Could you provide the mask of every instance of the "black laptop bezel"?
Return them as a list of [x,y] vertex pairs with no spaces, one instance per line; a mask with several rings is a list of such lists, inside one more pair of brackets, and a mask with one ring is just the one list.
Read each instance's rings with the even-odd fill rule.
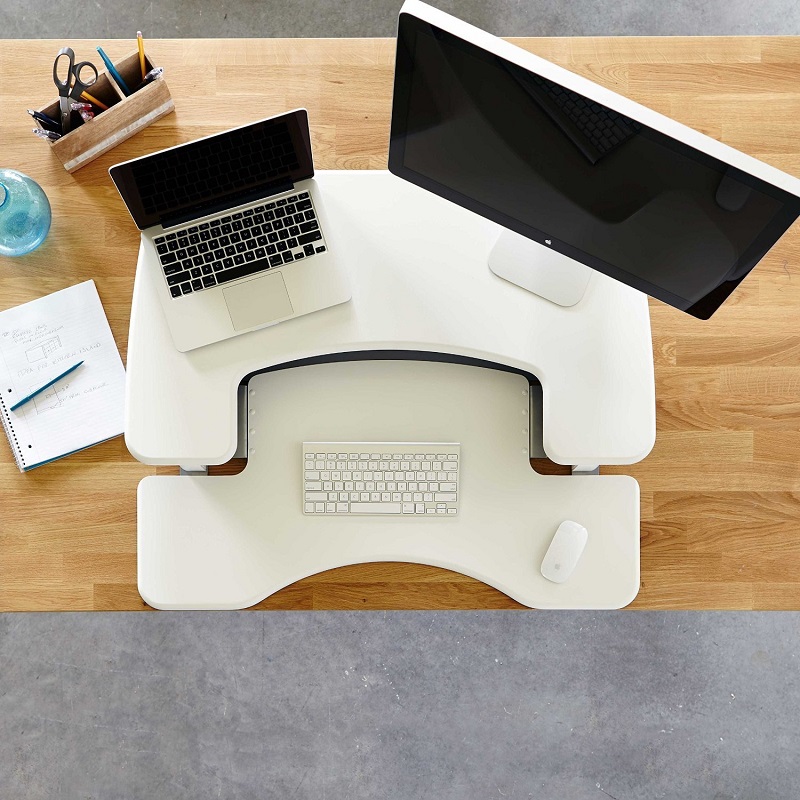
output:
[[[230,129],[112,166],[109,173],[138,229],[143,231],[154,226],[167,227],[221,211],[292,189],[295,183],[314,177],[314,170],[307,111],[303,109],[296,109],[287,113],[262,119],[246,125]],[[281,122],[286,122],[297,157],[298,169],[290,170],[273,180],[248,187],[244,190],[215,196],[206,202],[186,205],[170,209],[167,214],[149,214],[145,212],[134,174],[135,167],[144,160],[162,156],[166,153],[192,147],[202,142],[213,140],[222,148],[231,134],[251,128],[255,129]]]

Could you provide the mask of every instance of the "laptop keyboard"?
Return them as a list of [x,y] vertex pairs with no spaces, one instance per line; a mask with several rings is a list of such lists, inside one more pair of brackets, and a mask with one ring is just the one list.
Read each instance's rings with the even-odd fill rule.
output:
[[327,250],[309,192],[301,192],[286,197],[156,237],[154,241],[171,296],[177,298],[266,270],[307,258]]

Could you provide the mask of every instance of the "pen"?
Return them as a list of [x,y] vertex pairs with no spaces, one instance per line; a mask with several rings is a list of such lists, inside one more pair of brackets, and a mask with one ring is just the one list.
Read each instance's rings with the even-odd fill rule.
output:
[[55,141],[61,138],[61,134],[54,131],[44,129],[40,128],[33,128],[32,131],[34,134],[40,138],[52,141]]
[[142,79],[143,81],[145,79],[146,75],[145,57],[143,39],[141,31],[137,31],[137,43],[139,56],[139,60]]
[[144,79],[135,91],[156,80],[162,77],[164,71],[164,67],[155,67],[146,74]]
[[61,129],[60,122],[50,117],[42,112],[35,111],[27,108],[27,112],[36,120],[41,123],[43,127],[47,130],[60,133]]
[[69,104],[72,111],[78,111],[84,123],[90,121],[95,117],[90,103],[81,103],[73,102]]
[[73,371],[82,365],[85,361],[80,361],[50,381],[40,388],[34,391],[18,402],[9,409],[14,411],[42,392]]
[[97,51],[103,60],[108,71],[112,76],[126,96],[128,96],[132,93],[123,79],[101,47],[97,46]]

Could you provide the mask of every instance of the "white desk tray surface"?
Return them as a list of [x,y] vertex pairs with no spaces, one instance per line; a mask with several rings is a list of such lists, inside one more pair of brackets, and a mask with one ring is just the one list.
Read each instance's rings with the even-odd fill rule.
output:
[[[249,383],[249,461],[240,475],[219,477],[152,476],[140,482],[138,500],[138,541],[139,591],[149,604],[162,609],[230,609],[247,607],[301,578],[336,566],[371,561],[418,562],[451,569],[481,580],[528,606],[544,608],[619,608],[631,602],[639,588],[639,489],[635,480],[626,476],[544,476],[532,471],[528,457],[528,382],[518,374],[447,363],[392,361],[365,361],[305,366],[254,376]],[[306,516],[302,512],[302,441],[461,442],[461,506],[457,517],[373,517]],[[539,567],[559,523],[571,518],[588,528],[589,542],[572,577],[563,584],[553,584],[540,575]]]
[[561,308],[495,276],[487,266],[488,255],[501,230],[497,225],[384,172],[317,172],[329,219],[327,243],[346,261],[353,295],[350,302],[187,353],[174,349],[150,272],[138,267],[134,292],[127,365],[126,442],[133,455],[145,463],[195,466],[227,462],[236,448],[236,387],[244,376],[267,366],[330,353],[379,349],[434,351],[484,359],[530,371],[543,383],[544,449],[552,460],[564,464],[620,464],[638,462],[651,450],[655,436],[655,394],[647,297],[600,274],[593,274],[584,299],[572,308]]

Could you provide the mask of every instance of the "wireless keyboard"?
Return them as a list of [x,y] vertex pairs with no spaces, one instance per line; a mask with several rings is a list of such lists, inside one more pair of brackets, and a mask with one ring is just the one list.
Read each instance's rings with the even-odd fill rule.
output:
[[456,443],[338,442],[304,442],[302,446],[303,494],[303,511],[309,515],[394,515],[451,517],[458,514],[460,462],[460,445]]

